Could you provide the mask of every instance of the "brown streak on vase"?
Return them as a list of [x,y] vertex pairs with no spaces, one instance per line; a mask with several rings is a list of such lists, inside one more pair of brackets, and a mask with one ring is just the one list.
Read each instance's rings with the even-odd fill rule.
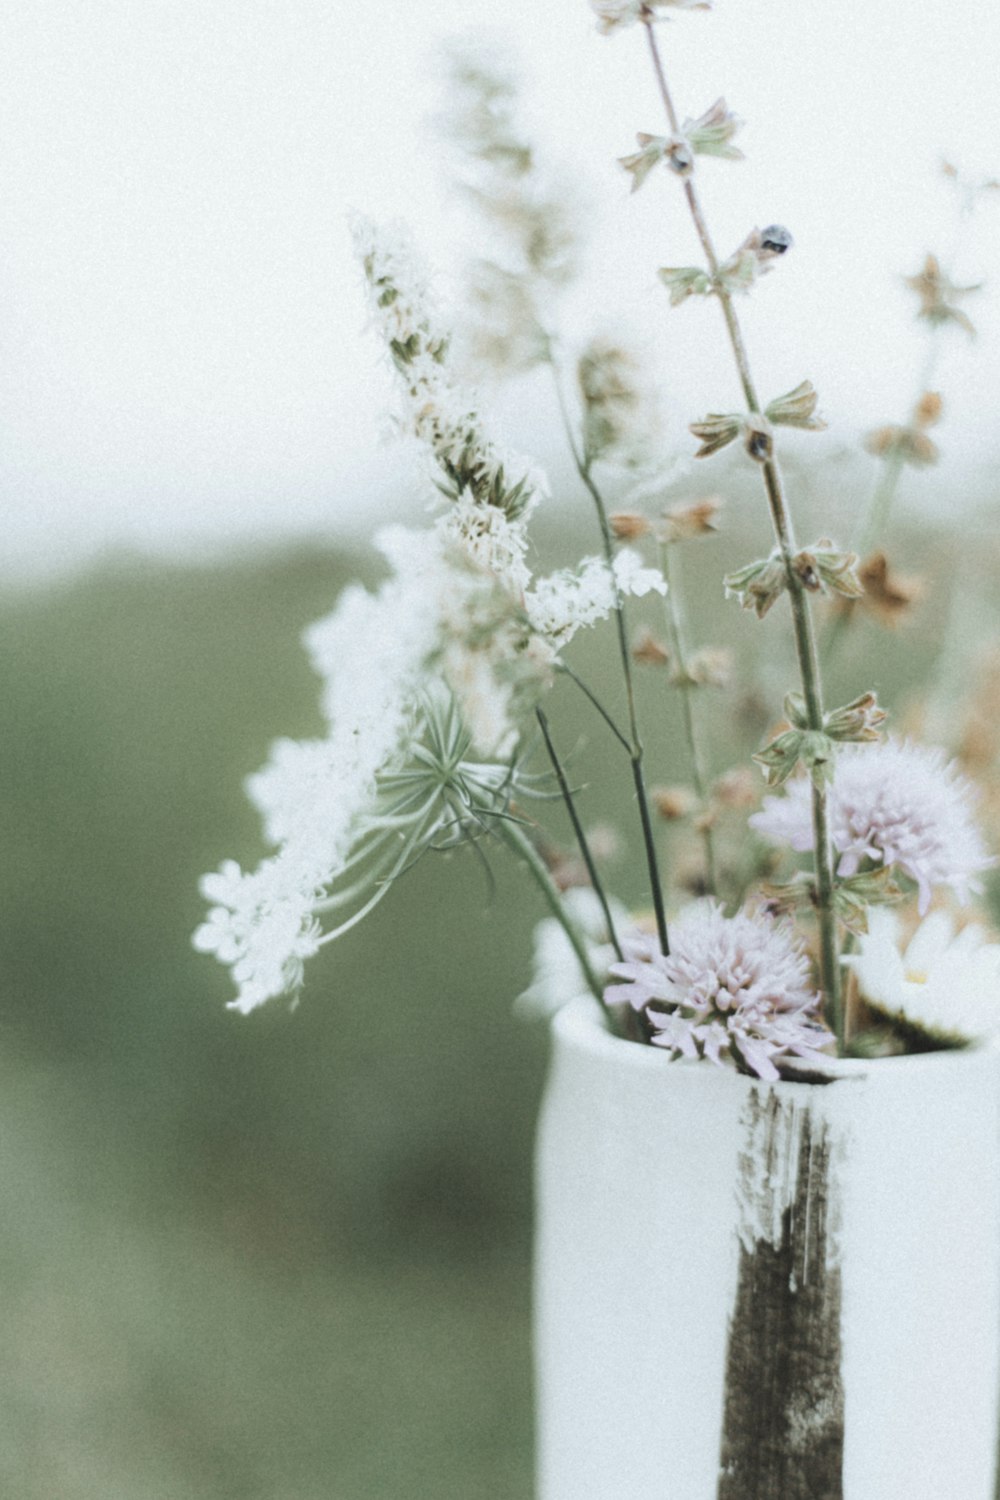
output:
[[744,1115],[748,1143],[741,1159],[741,1199],[743,1214],[736,1299],[729,1331],[718,1500],[843,1500],[844,1396],[841,1372],[841,1274],[835,1251],[838,1209],[830,1132],[818,1109],[780,1098],[776,1091],[753,1090]]

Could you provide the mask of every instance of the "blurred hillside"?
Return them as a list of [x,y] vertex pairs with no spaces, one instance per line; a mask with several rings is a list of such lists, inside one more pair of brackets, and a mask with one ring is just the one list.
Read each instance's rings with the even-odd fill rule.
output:
[[[530,1493],[529,1225],[531,1132],[544,1071],[545,1031],[514,1019],[510,1004],[529,978],[530,932],[538,911],[518,872],[496,857],[493,893],[475,860],[459,855],[423,861],[370,920],[314,961],[298,1011],[274,1004],[245,1020],[227,1011],[228,975],[189,947],[202,910],[196,879],[228,854],[254,864],[261,853],[256,819],[240,788],[275,736],[316,731],[315,686],[297,639],[301,627],[328,609],[343,582],[371,562],[314,551],[209,570],[111,565],[68,586],[0,602],[3,812],[0,1105],[4,1334],[0,1359],[0,1492],[26,1500],[522,1500]],[[779,609],[761,625],[719,604],[721,573],[748,555],[738,536],[693,545],[683,560],[696,638],[737,643],[736,717],[716,701],[715,771],[743,758],[791,679]],[[899,706],[948,640],[945,584],[926,604],[918,634],[883,635],[863,626],[846,651],[831,689],[837,700],[870,681]],[[551,718],[580,781],[611,770],[587,708],[560,696]],[[655,779],[685,778],[676,704],[649,692],[644,706]],[[585,793],[585,817],[632,825],[625,775]],[[623,859],[610,877],[625,899],[640,899],[640,872]],[[560,807],[545,817],[563,837]]]

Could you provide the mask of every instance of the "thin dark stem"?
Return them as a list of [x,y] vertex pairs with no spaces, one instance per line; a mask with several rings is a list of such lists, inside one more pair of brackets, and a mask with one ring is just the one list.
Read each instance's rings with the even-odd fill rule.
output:
[[631,746],[629,741],[619,728],[604,706],[585,682],[577,675],[575,671],[563,662],[557,669],[573,681],[604,720],[628,755],[631,755]]
[[615,596],[614,617],[625,686],[631,742],[628,747],[632,764],[659,944],[664,955],[670,953],[662,885],[652,829],[652,822],[643,768],[644,750],[639,731],[624,602],[613,573],[615,553],[614,541],[603,496],[593,477],[591,458],[578,444],[555,359],[550,355],[549,362],[552,370],[562,422],[579,477],[593,500],[600,528],[605,559],[611,572]]
[[[813,732],[823,732],[823,706],[818,656],[806,589],[794,566],[795,538],[778,465],[773,456],[760,466],[776,541],[785,566],[787,587],[792,611],[796,651],[808,723]],[[836,918],[833,901],[834,877],[825,787],[812,784],[812,812],[820,937],[820,971],[833,1023],[843,1047],[843,1019],[840,995],[840,970]],[[684,192],[722,311],[743,394],[750,412],[758,415],[761,410],[738,317],[731,296],[719,276],[719,263],[692,179],[684,181]],[[645,26],[654,71],[671,130],[678,133],[678,119],[669,90],[653,25],[647,16]]]
[[554,769],[581,854],[593,889],[601,907],[610,941],[620,962],[625,958],[618,939],[607,898],[584,830],[577,811],[574,797],[552,739],[546,715],[542,709],[538,707],[536,714],[550,760]]

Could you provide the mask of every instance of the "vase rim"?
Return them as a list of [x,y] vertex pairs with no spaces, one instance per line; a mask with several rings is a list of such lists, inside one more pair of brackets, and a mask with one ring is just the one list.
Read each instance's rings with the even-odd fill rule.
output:
[[[964,1046],[872,1059],[824,1057],[819,1061],[789,1058],[781,1064],[787,1071],[779,1082],[789,1084],[857,1079],[890,1073],[898,1078],[905,1074],[938,1070],[942,1065],[959,1066],[964,1062],[977,1061],[987,1055],[1000,1056],[1000,1038],[983,1038]],[[667,1066],[688,1076],[705,1068],[704,1060],[671,1059],[658,1047],[641,1044],[616,1036],[608,1029],[604,1014],[591,994],[583,994],[561,1006],[552,1017],[553,1031],[565,1040],[597,1057],[613,1058],[616,1064],[647,1070]],[[758,1084],[761,1080],[733,1069],[709,1068],[710,1075],[730,1074]]]

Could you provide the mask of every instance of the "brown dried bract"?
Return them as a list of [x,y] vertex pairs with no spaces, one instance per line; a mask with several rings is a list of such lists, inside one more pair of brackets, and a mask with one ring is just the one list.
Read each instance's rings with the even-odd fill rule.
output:
[[670,654],[668,649],[652,632],[647,629],[638,636],[633,644],[631,653],[634,660],[645,665],[662,666],[670,662]]
[[884,552],[878,551],[865,560],[860,566],[859,577],[864,589],[864,604],[886,625],[894,629],[923,593],[923,582],[919,577],[894,574]]
[[682,541],[718,531],[717,518],[722,506],[721,498],[710,495],[686,505],[673,507],[663,512],[662,540],[666,542]]
[[659,815],[667,821],[678,821],[691,815],[698,806],[698,799],[693,789],[685,786],[655,787],[651,794],[653,803]]

